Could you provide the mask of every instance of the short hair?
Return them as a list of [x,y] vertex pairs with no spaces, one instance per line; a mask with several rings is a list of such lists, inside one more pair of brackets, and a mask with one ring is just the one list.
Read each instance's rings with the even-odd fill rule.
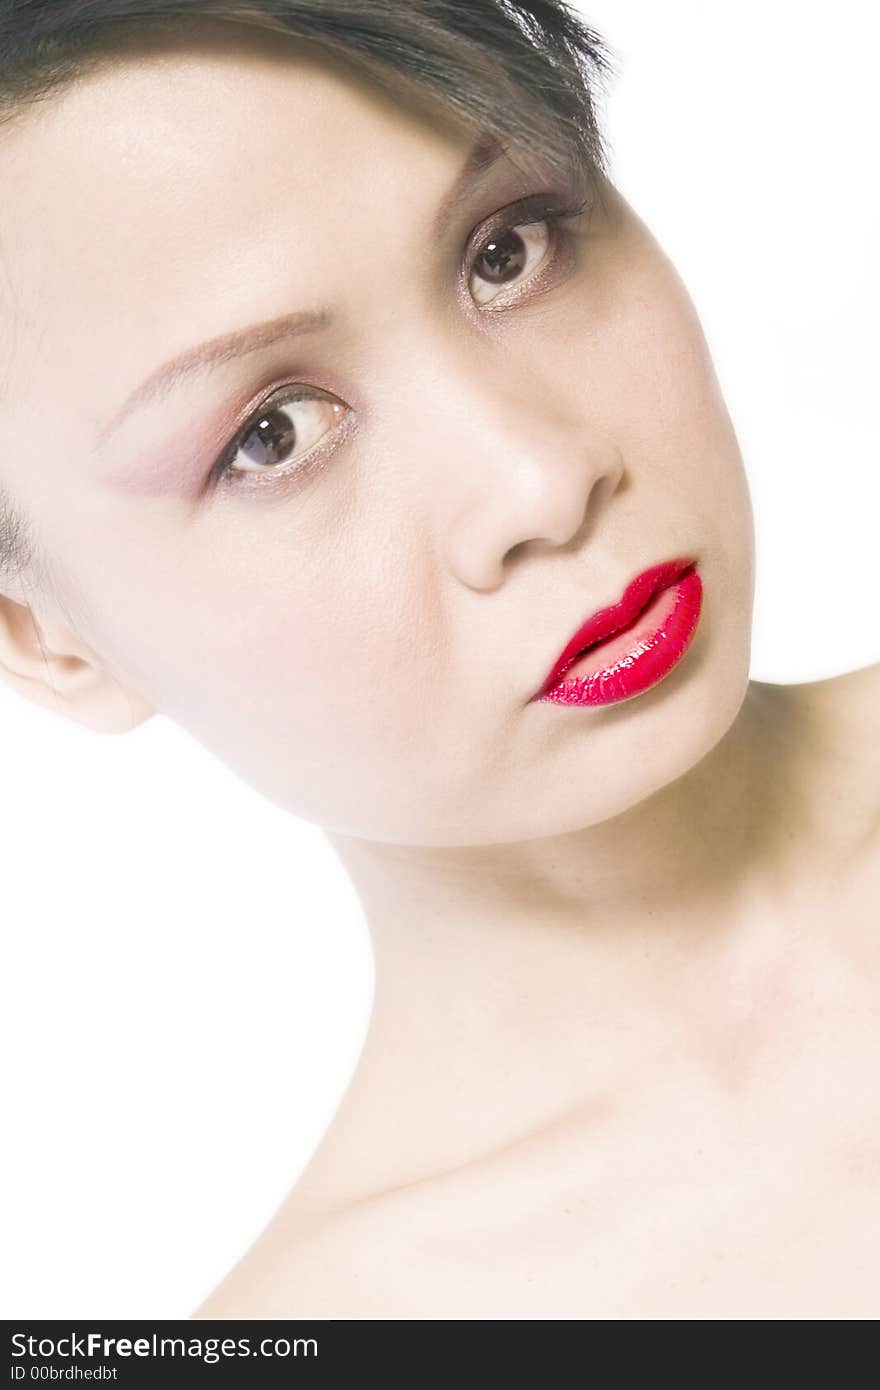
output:
[[[430,97],[470,125],[543,156],[552,167],[589,173],[607,169],[607,158],[597,117],[594,88],[612,69],[610,54],[600,36],[563,0],[148,0],[15,0],[0,7],[0,129],[24,117],[32,107],[115,58],[117,43],[152,35],[197,35],[200,21],[224,21],[278,31],[309,41],[350,63],[374,82]],[[33,571],[39,555],[33,526],[6,493],[0,490],[0,582],[14,572]]]
[[14,576],[20,579],[26,575],[33,576],[36,568],[36,544],[33,525],[14,502],[5,488],[0,487],[0,588]]

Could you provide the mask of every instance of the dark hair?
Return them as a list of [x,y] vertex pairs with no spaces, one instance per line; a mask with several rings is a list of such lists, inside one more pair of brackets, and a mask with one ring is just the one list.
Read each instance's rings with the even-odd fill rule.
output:
[[[10,0],[5,0],[0,9],[0,129],[27,115],[28,109],[115,58],[118,43],[149,35],[195,35],[202,20],[226,21],[276,30],[317,44],[382,85],[435,99],[470,125],[539,154],[555,168],[603,170],[608,167],[591,84],[611,71],[610,56],[601,39],[563,0]],[[0,489],[0,583],[16,572],[36,572],[39,556],[33,526]]]

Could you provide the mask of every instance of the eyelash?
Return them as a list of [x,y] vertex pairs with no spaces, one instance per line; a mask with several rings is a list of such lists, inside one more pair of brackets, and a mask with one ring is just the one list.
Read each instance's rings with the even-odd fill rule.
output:
[[[337,399],[317,388],[300,384],[285,386],[272,391],[251,413],[209,470],[209,480],[212,485],[223,484],[233,488],[268,487],[285,480],[292,474],[299,475],[311,474],[327,455],[335,450],[348,434],[349,414],[339,427],[333,428],[308,452],[285,465],[251,472],[233,467],[233,461],[241,443],[266,411],[300,400],[326,400],[332,403]],[[498,214],[482,227],[479,236],[470,240],[466,263],[466,281],[470,278],[474,262],[491,241],[520,227],[546,223],[550,229],[552,245],[547,258],[554,264],[564,237],[563,226],[583,215],[589,204],[589,198],[560,206],[552,205],[552,195],[533,195],[508,210]],[[504,312],[500,309],[484,308],[481,313]],[[530,278],[540,275],[545,263]]]

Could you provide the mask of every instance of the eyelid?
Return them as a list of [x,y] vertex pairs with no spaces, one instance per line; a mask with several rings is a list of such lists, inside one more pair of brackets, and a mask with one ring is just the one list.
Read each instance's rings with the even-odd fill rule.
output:
[[[573,205],[561,194],[548,191],[543,193],[530,194],[495,212],[474,228],[468,240],[466,259],[470,259],[473,252],[479,249],[483,242],[502,230],[517,226],[538,222],[560,210],[573,211]],[[577,200],[579,212],[585,210],[588,199]]]
[[525,283],[525,291],[516,285],[506,294],[504,286],[496,298],[476,308],[477,317],[481,319],[510,311],[542,289],[548,283],[557,282],[561,273],[563,280],[576,261],[575,234],[566,224],[592,211],[592,198],[581,189],[567,198],[558,192],[549,191],[529,195],[495,213],[479,225],[471,235],[460,275],[470,299],[469,280],[473,264],[480,249],[498,233],[546,221],[550,229],[552,248],[548,257]]
[[[212,488],[227,486],[236,490],[261,489],[310,476],[326,457],[344,445],[357,425],[356,413],[348,403],[328,389],[302,382],[286,381],[261,394],[247,410],[241,423],[209,469],[207,484]],[[341,418],[306,452],[286,464],[264,470],[232,470],[228,467],[234,460],[241,443],[259,418],[275,401],[277,396],[279,406],[294,404],[299,400],[325,400],[344,407]]]

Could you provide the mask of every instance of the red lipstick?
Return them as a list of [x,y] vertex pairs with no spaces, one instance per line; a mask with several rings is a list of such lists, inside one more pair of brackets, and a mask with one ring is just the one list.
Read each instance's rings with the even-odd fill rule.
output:
[[578,629],[563,650],[531,701],[547,701],[560,704],[601,705],[625,700],[654,686],[678,664],[692,641],[702,608],[702,582],[692,557],[663,562],[637,575],[618,602],[594,614]]

